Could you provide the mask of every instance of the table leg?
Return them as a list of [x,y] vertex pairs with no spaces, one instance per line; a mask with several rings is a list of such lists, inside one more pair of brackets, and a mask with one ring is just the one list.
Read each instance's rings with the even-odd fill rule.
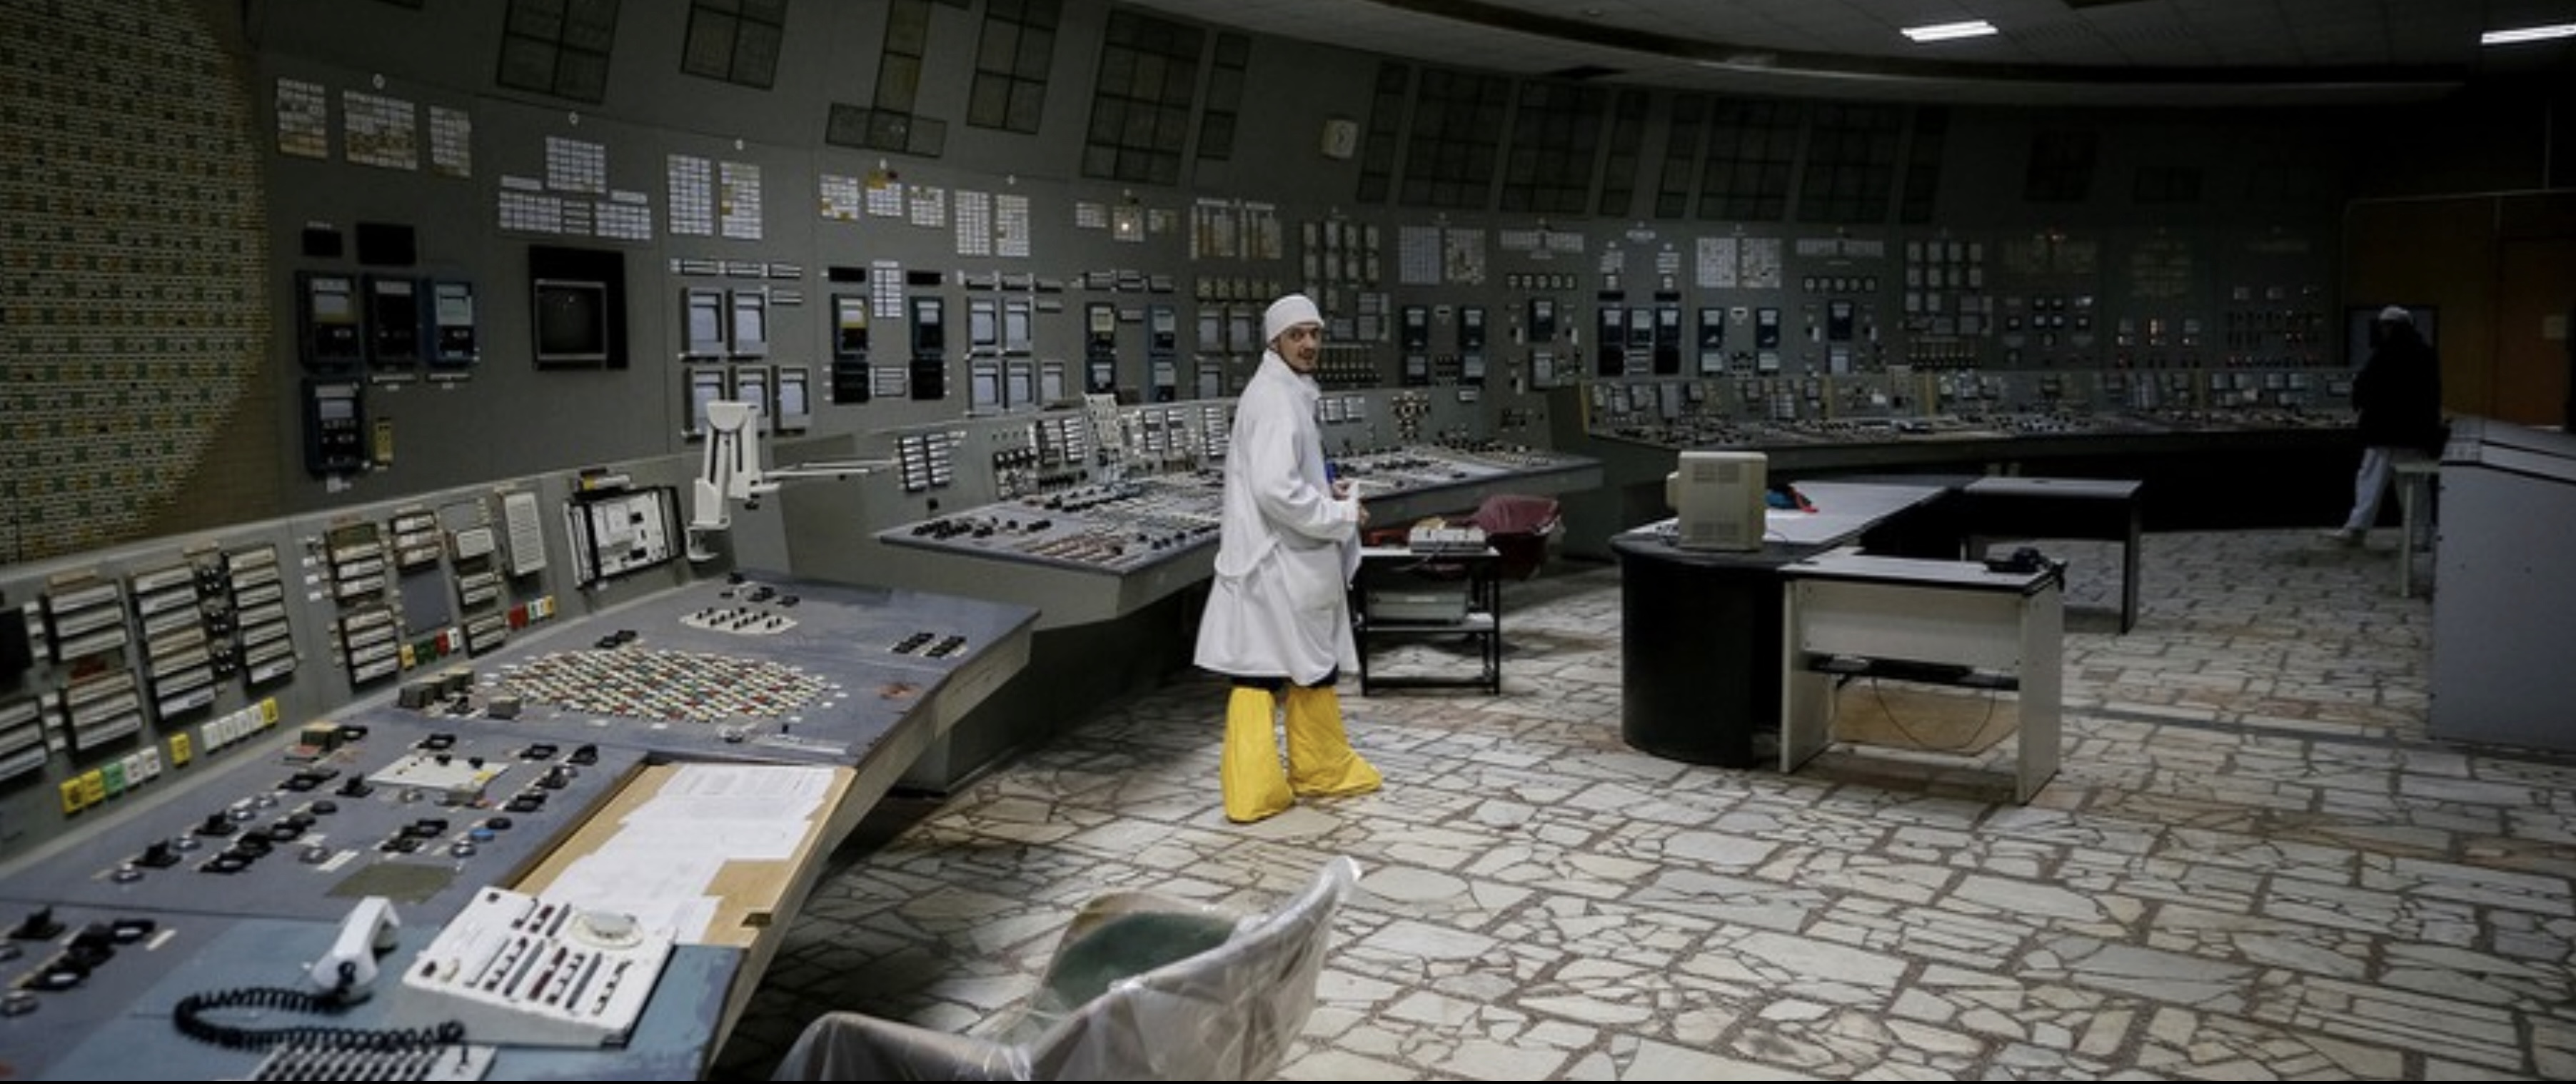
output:
[[2133,500],[2129,505],[2129,515],[2126,536],[2123,546],[2122,597],[2119,629],[2123,635],[2132,629],[2137,615],[2140,578],[2141,513]]

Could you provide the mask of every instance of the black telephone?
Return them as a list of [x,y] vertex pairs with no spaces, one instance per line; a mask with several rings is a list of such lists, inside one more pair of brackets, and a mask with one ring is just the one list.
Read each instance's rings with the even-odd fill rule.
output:
[[2035,547],[2023,546],[2014,550],[2008,557],[1990,557],[1984,559],[1985,566],[1990,572],[2016,574],[2030,574],[2048,569],[2054,563]]

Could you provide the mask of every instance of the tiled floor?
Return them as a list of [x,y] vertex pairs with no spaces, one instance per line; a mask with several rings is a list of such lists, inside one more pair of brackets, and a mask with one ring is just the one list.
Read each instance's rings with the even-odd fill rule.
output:
[[1343,691],[1354,741],[1386,774],[1380,793],[1305,805],[1254,827],[1228,824],[1216,806],[1221,687],[1193,675],[1107,711],[939,803],[893,801],[832,861],[718,1063],[723,1076],[764,1075],[802,1023],[828,1008],[858,1009],[951,1031],[991,1024],[1028,992],[1059,928],[1085,899],[1112,888],[1139,888],[1255,909],[1289,894],[1330,853],[1356,856],[1368,874],[1340,915],[1318,1007],[1281,1072],[1284,1079],[2418,1079],[2571,1078],[2576,1064],[2576,757],[2461,747],[2426,735],[2433,602],[2396,595],[2391,530],[2350,551],[2303,531],[2149,535],[2138,628],[2115,636],[2116,565],[2107,546],[2042,543],[2070,560],[2064,770],[2028,807],[1953,759],[1838,747],[1795,775],[1691,766],[1640,754],[1620,741],[1618,571],[1585,565],[1507,588],[1506,694]]

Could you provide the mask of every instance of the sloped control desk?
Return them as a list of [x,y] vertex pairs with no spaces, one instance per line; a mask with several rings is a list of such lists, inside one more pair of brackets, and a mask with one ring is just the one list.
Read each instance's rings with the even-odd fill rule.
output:
[[1784,616],[1780,766],[1783,772],[1794,771],[1834,742],[1835,682],[1845,676],[1886,675],[1902,680],[1952,684],[2018,693],[2018,753],[2013,777],[2015,800],[2026,803],[2056,772],[2061,755],[2062,567],[2049,563],[2030,571],[1997,571],[1980,562],[1872,556],[1844,548],[1792,563],[1780,569],[1789,584]]
[[[174,1026],[174,1006],[192,994],[221,995],[215,1016],[240,1028],[416,1028],[399,975],[488,888],[601,893],[600,910],[660,916],[678,944],[624,1045],[485,1034],[497,1020],[560,1022],[562,1008],[526,1000],[467,1029],[462,1046],[487,1048],[479,1071],[497,1079],[702,1079],[831,852],[929,742],[1024,667],[1036,612],[1026,607],[885,588],[815,582],[751,572],[648,594],[586,618],[534,627],[497,651],[340,706],[326,719],[249,735],[222,758],[199,758],[155,790],[131,790],[0,868],[0,911],[16,956],[0,951],[0,1076],[21,1079],[256,1079],[265,1049],[200,1041]],[[314,1017],[267,991],[309,991],[307,966],[333,948],[344,916],[368,896],[388,899],[399,920],[370,998],[345,1014]],[[386,1066],[350,1058],[331,1079],[367,1079]],[[431,1001],[424,1017],[443,1021],[453,1003]]]

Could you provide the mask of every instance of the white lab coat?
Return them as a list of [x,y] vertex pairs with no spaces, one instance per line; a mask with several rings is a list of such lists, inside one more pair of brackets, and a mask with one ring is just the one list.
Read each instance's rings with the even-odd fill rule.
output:
[[1338,667],[1357,668],[1357,656],[1345,592],[1359,562],[1359,501],[1333,498],[1316,417],[1320,390],[1311,379],[1297,373],[1274,351],[1268,351],[1237,402],[1226,460],[1220,540],[1210,592],[1201,620],[1195,652],[1197,666],[1240,677],[1286,678],[1310,686]]

